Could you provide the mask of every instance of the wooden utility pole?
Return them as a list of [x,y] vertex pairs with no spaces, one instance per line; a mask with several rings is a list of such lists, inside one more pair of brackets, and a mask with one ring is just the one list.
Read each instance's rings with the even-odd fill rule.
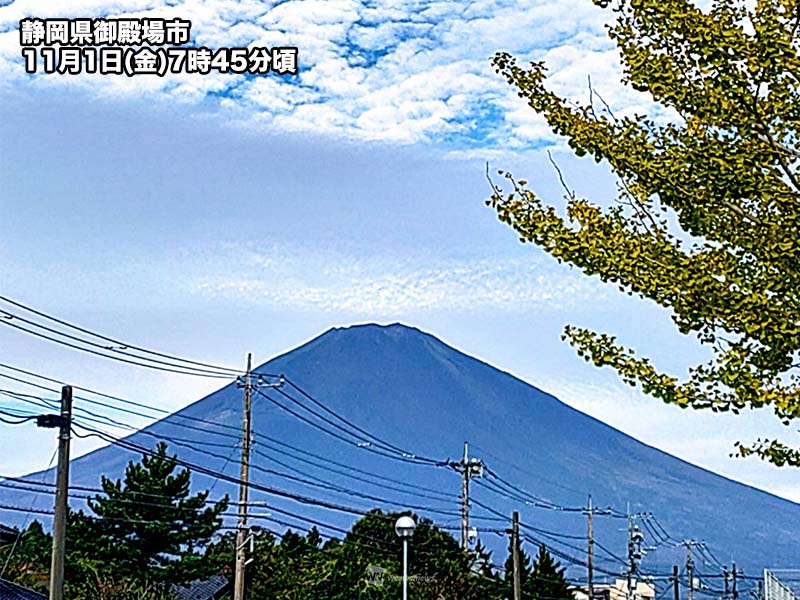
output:
[[679,589],[679,571],[678,566],[674,565],[673,568],[673,578],[672,576],[673,584],[673,600],[680,600]]
[[247,519],[251,428],[252,382],[252,373],[251,354],[248,354],[247,363],[247,369],[243,379],[237,386],[244,388],[244,396],[242,442],[240,482],[238,520],[235,555],[234,592],[233,600],[244,600],[245,550],[247,542],[247,533],[246,529]]
[[737,571],[736,564],[732,563],[732,600],[738,600],[737,579]]
[[519,539],[519,515],[517,511],[514,511],[512,517],[512,528],[511,532],[513,575],[513,600],[520,600],[521,596],[521,574],[520,570]]
[[53,528],[53,543],[51,561],[49,600],[64,600],[64,574],[65,552],[66,523],[68,508],[69,465],[72,399],[72,388],[68,386],[63,386],[61,396],[61,413],[58,421],[59,433],[58,458]]
[[588,508],[587,517],[588,521],[587,528],[587,557],[588,579],[588,584],[589,600],[593,600],[594,596],[593,575],[593,549],[594,545],[593,530],[593,513],[592,498],[589,494],[588,501]]

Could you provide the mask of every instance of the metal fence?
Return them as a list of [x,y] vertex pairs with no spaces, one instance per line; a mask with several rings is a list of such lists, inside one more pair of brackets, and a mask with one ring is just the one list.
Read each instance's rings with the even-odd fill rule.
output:
[[765,569],[764,574],[764,600],[800,600],[800,570],[775,570],[773,571]]

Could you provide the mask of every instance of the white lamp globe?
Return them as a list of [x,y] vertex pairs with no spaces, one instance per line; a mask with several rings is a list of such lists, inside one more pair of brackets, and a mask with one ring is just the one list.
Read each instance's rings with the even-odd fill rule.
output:
[[413,534],[416,527],[416,523],[412,517],[408,516],[401,516],[396,522],[395,527],[395,531],[398,536],[402,538],[406,538],[411,536]]

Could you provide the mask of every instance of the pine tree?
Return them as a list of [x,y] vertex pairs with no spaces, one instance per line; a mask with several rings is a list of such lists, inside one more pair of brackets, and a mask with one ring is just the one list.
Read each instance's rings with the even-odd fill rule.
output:
[[87,503],[96,516],[74,513],[69,534],[75,542],[73,548],[102,570],[105,564],[112,569],[115,577],[147,577],[155,581],[184,582],[206,574],[207,568],[200,552],[206,546],[222,524],[220,516],[228,507],[228,497],[207,506],[208,491],[190,495],[190,472],[187,468],[176,472],[177,456],[167,456],[167,444],[159,443],[154,452],[144,455],[140,463],[129,462],[122,481],[102,478],[103,495],[97,495]]
[[544,545],[540,545],[538,554],[524,587],[530,595],[524,597],[533,600],[572,600],[573,596],[569,583],[564,576],[565,568],[561,567],[553,558]]
[[[517,542],[517,550],[519,554],[520,581],[521,587],[521,596],[522,600],[529,600],[531,591],[526,584],[530,580],[531,570],[531,564],[529,556],[525,553],[519,540]],[[503,587],[504,597],[509,599],[513,598],[513,546],[511,541],[509,541],[508,550],[508,555],[504,567],[504,574]]]

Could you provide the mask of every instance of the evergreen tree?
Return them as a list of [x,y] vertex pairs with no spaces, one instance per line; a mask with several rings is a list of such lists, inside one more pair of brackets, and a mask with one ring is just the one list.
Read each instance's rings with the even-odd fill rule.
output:
[[208,491],[190,495],[190,473],[188,469],[177,470],[177,456],[167,456],[167,444],[159,443],[153,453],[145,454],[140,462],[130,462],[126,469],[124,479],[113,481],[106,477],[102,478],[103,495],[97,495],[87,502],[95,516],[88,516],[81,512],[73,513],[68,532],[68,543],[72,541],[74,564],[90,566],[100,573],[111,570],[115,577],[139,578],[145,575],[154,582],[182,583],[209,574],[209,568],[201,552],[222,524],[220,516],[228,506],[227,497],[207,507]]
[[[519,554],[520,584],[521,598],[524,600],[529,600],[531,591],[528,587],[531,573],[531,562],[529,557],[524,551],[521,543],[518,539],[517,544],[517,550]],[[508,550],[508,556],[505,562],[504,569],[503,592],[505,598],[513,599],[513,575],[514,571],[513,562],[513,545],[509,539]]]
[[[555,561],[543,544],[539,548],[538,554],[532,566],[529,558],[518,541],[518,546],[520,569],[520,592],[521,600],[572,600],[573,596],[568,582],[564,576],[565,570]],[[502,588],[502,598],[513,599],[513,558],[511,541],[508,550],[509,554],[504,566],[505,572]]]
[[569,582],[565,578],[565,568],[561,567],[553,558],[544,545],[540,545],[537,557],[527,579],[526,590],[531,600],[573,600],[573,596]]

